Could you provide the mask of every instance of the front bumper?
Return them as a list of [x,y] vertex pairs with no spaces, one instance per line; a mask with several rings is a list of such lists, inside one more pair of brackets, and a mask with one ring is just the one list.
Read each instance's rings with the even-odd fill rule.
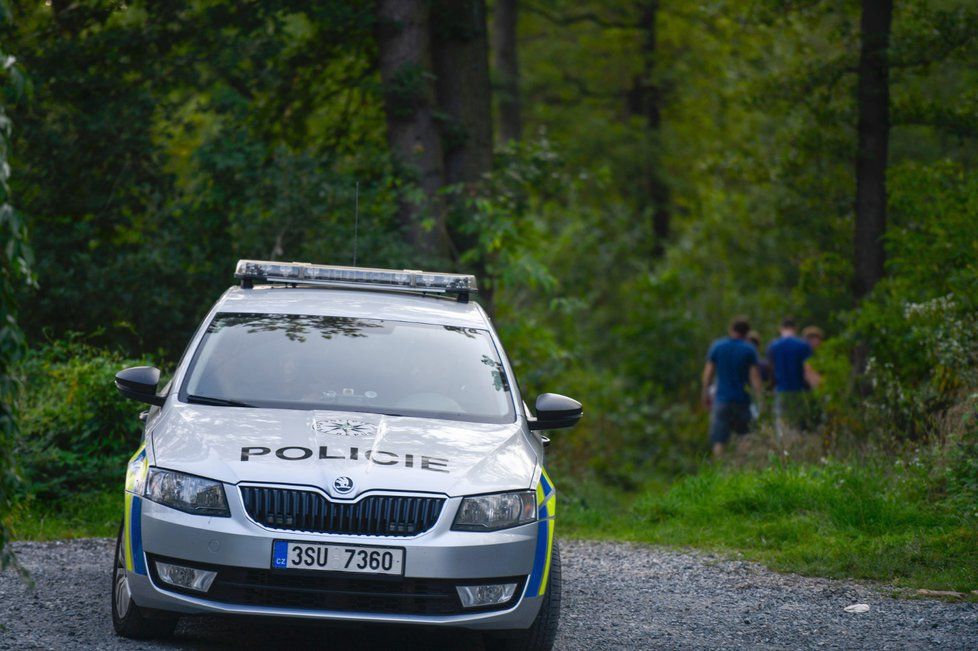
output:
[[[275,530],[257,524],[247,517],[238,489],[228,485],[227,490],[231,518],[215,518],[190,515],[129,494],[127,534],[133,560],[128,575],[132,596],[138,606],[180,613],[258,615],[347,621],[447,626],[477,629],[528,629],[540,608],[543,594],[532,585],[535,566],[541,562],[537,537],[552,532],[552,522],[544,521],[493,533],[455,532],[450,528],[461,498],[448,498],[436,526],[421,535],[411,537],[353,536]],[[295,540],[341,544],[401,547],[405,549],[403,586],[412,591],[420,585],[447,591],[452,580],[470,584],[484,578],[490,584],[494,578],[521,579],[520,590],[510,603],[497,610],[460,611],[455,614],[417,614],[376,607],[368,601],[351,609],[324,609],[306,601],[302,606],[249,603],[231,603],[202,594],[184,594],[153,578],[152,558],[160,557],[218,570],[219,582],[223,565],[235,580],[244,575],[263,582],[270,576],[283,577],[284,571],[270,572],[272,541]],[[346,575],[353,581],[365,575]]]

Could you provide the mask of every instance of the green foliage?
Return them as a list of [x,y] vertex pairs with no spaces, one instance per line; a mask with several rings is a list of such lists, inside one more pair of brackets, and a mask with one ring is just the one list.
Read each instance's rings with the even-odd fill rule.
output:
[[18,368],[30,391],[24,391],[18,405],[22,424],[18,452],[25,479],[25,490],[40,500],[60,500],[66,496],[95,489],[118,487],[122,478],[120,471],[141,438],[141,424],[136,416],[139,410],[135,403],[122,397],[113,387],[114,374],[123,368],[149,362],[127,359],[121,354],[96,348],[76,340],[54,342],[31,351]]
[[402,119],[411,116],[419,107],[424,105],[428,99],[426,90],[430,75],[421,65],[407,63],[398,68],[393,77],[384,87],[384,94],[387,102],[393,109],[393,116]]
[[[847,325],[838,340],[820,351],[815,363],[827,376],[826,395],[837,418],[846,420],[845,425],[884,439],[945,437],[951,428],[946,422],[949,412],[978,385],[978,247],[978,183],[958,165],[945,162],[932,165],[906,164],[897,167],[891,177],[892,217],[898,226],[889,237],[889,276],[861,306],[847,317]],[[863,351],[866,367],[856,387],[847,361],[853,351]]]
[[[10,188],[8,184],[10,175],[9,152],[12,124],[8,111],[10,100],[18,98],[24,90],[25,85],[21,70],[15,65],[15,58],[3,48],[0,52],[0,177],[0,516],[9,510],[20,482],[14,448],[18,430],[18,410],[15,402],[20,386],[20,378],[15,369],[24,352],[24,336],[17,322],[18,316],[16,297],[21,288],[33,286],[31,266],[33,259],[27,240],[27,230],[23,218],[13,207],[10,201]],[[0,517],[0,570],[12,564],[19,567],[6,545],[10,537],[10,532],[4,519]],[[10,18],[8,6],[0,0],[0,25],[6,24]]]
[[975,507],[978,503],[978,418],[976,418],[975,403],[978,399],[978,394],[972,394],[969,398],[969,412],[962,417],[964,421],[960,437],[954,441],[949,460],[947,490],[950,499],[966,516],[978,521],[978,511]]
[[[169,3],[13,3],[18,23],[4,27],[0,37],[22,51],[36,88],[31,102],[15,108],[17,177],[14,184],[36,237],[40,291],[32,296],[23,320],[33,342],[64,335],[69,329],[100,334],[99,344],[176,356],[214,295],[227,285],[237,254],[276,251],[278,236],[287,244],[336,232],[333,197],[347,195],[357,179],[383,191],[395,182],[385,171],[382,105],[371,84],[372,16],[370,3],[341,1],[315,3],[211,1],[182,6]],[[397,243],[397,231],[385,222],[369,232],[389,243]],[[264,225],[242,234],[236,226],[262,212]],[[352,234],[352,200],[343,207],[343,235]],[[283,256],[298,257],[306,252],[278,248]],[[332,253],[337,246],[335,237],[322,242]],[[322,191],[331,180],[343,185]],[[267,217],[284,207],[287,215]]]

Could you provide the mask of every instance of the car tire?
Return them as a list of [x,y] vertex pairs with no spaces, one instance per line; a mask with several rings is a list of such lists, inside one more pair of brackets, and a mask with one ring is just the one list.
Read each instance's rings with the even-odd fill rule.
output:
[[123,527],[120,525],[114,557],[113,565],[111,593],[112,620],[116,635],[133,639],[145,639],[164,638],[172,635],[178,622],[178,616],[140,608],[132,599],[125,570],[125,560],[123,544]]
[[503,632],[487,634],[485,644],[486,651],[550,651],[553,647],[558,629],[561,600],[561,564],[558,544],[555,540],[553,546],[550,571],[547,588],[539,611],[531,626],[525,630]]

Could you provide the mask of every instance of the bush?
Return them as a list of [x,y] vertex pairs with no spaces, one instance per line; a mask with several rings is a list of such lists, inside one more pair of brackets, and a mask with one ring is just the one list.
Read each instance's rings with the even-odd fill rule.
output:
[[[845,332],[819,352],[815,362],[826,378],[825,391],[830,409],[830,423],[837,430],[847,429],[886,441],[945,439],[948,432],[948,415],[978,384],[978,279],[974,259],[978,230],[978,182],[955,165],[944,163],[928,166],[906,164],[894,169],[891,202],[894,225],[888,237],[888,276],[858,308],[847,315]],[[864,371],[857,384],[853,385],[854,371]],[[849,358],[856,359],[857,369],[850,369]]]
[[140,440],[141,425],[137,417],[139,409],[134,403],[123,398],[113,387],[114,374],[124,367],[149,363],[145,360],[127,359],[118,353],[96,348],[74,339],[54,342],[29,352],[21,364],[20,373],[25,379],[25,389],[20,398],[21,429],[18,451],[24,474],[26,491],[42,499],[62,497],[66,494],[109,487],[121,483],[121,468]]
[[978,523],[978,421],[974,406],[978,394],[969,397],[966,407],[968,411],[960,428],[960,436],[951,442],[953,446],[949,455],[947,491],[952,501],[957,505],[964,516]]

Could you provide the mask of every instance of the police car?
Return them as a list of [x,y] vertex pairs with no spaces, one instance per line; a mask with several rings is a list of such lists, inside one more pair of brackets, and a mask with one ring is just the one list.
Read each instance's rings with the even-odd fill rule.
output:
[[580,403],[558,394],[540,394],[533,417],[523,401],[513,371],[487,315],[469,296],[477,290],[474,276],[242,260],[234,274],[241,281],[218,300],[192,339],[170,382],[159,391],[160,371],[151,367],[127,368],[116,375],[116,387],[126,397],[149,404],[142,444],[127,465],[124,519],[118,539],[113,573],[112,614],[116,633],[136,639],[172,634],[178,615],[229,614],[483,629],[489,647],[551,649],[559,615],[560,559],[554,538],[555,489],[544,468],[545,430],[573,426],[583,415]]

